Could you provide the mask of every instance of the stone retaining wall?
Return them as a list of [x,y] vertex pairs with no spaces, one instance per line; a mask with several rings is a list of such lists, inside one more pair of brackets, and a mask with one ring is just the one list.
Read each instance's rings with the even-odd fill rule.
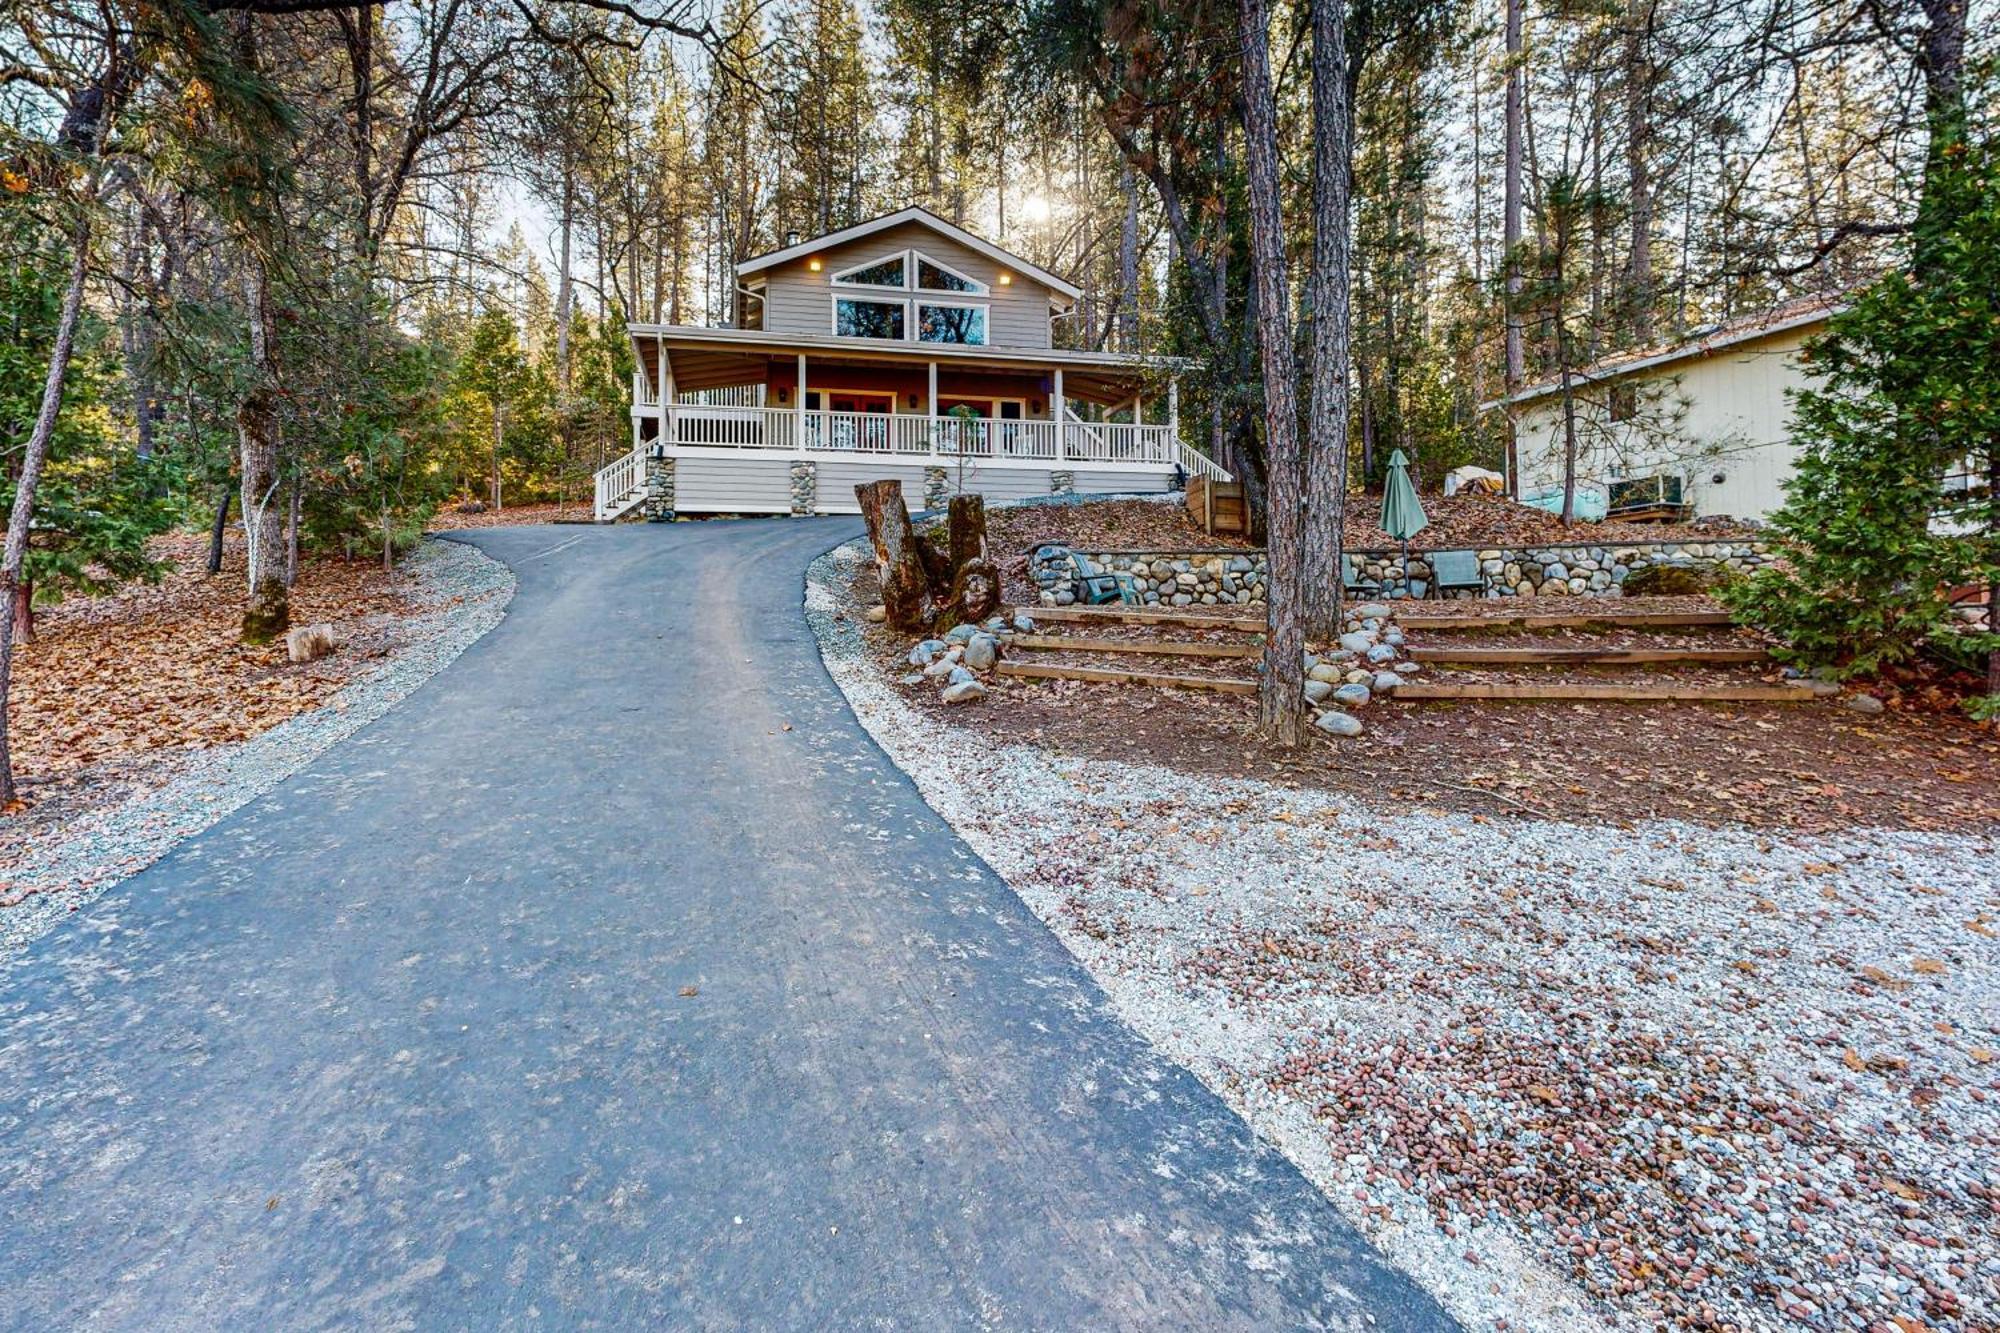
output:
[[[1476,553],[1488,582],[1485,597],[1617,596],[1633,571],[1655,565],[1748,572],[1776,559],[1767,544],[1738,538],[1715,541],[1569,545],[1479,549]],[[1083,552],[1099,568],[1130,575],[1142,600],[1150,604],[1250,604],[1263,602],[1267,560],[1262,550],[1106,551]],[[1407,586],[1400,552],[1362,551],[1347,553],[1348,563],[1364,580],[1382,585],[1380,597],[1424,596],[1431,572],[1423,551],[1411,551]],[[1029,572],[1044,605],[1065,605],[1075,600],[1068,548],[1044,544],[1030,553]],[[1468,589],[1452,596],[1475,597],[1481,594]]]

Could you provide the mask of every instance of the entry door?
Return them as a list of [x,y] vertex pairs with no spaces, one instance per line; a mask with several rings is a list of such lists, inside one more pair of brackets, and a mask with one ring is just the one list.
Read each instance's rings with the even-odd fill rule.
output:
[[893,411],[893,395],[863,391],[828,390],[824,396],[828,409],[835,414],[856,414],[833,417],[827,432],[826,447],[886,453],[889,447],[889,422],[884,418]]
[[1006,424],[1020,422],[1024,417],[1023,404],[1017,400],[1000,400],[999,405],[1001,451],[1008,456],[1019,453],[1023,433],[1019,424]]

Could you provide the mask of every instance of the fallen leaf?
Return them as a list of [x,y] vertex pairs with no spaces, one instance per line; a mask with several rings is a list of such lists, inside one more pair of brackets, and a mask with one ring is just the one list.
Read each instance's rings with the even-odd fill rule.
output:
[[680,988],[679,993],[680,997],[693,997],[699,994],[699,988],[695,985],[685,985]]

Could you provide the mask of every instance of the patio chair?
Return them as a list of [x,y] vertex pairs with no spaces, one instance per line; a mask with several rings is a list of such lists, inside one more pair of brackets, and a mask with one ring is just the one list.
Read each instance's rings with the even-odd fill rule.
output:
[[1076,597],[1079,604],[1087,606],[1116,602],[1136,606],[1140,600],[1131,576],[1125,572],[1101,570],[1083,554],[1071,551],[1070,560],[1075,576]]
[[1343,560],[1343,594],[1350,597],[1371,598],[1378,596],[1382,589],[1382,584],[1363,577],[1355,566]]
[[1488,581],[1475,552],[1470,550],[1434,551],[1428,558],[1433,573],[1432,590],[1435,595],[1441,597],[1452,591],[1476,589],[1483,595],[1487,591]]

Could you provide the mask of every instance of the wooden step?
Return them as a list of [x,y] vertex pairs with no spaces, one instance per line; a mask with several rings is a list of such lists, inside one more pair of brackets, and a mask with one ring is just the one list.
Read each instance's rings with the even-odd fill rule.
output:
[[1120,653],[1207,658],[1253,658],[1262,654],[1261,645],[1238,643],[1195,643],[1162,641],[1150,642],[1100,638],[1085,636],[1017,634],[1009,636],[1008,647],[1043,650],[1062,650],[1093,653]]
[[1182,676],[1160,673],[1124,671],[1115,669],[1019,662],[1003,659],[996,667],[998,675],[1023,678],[1067,680],[1199,690],[1235,694],[1255,694],[1259,688],[1257,682],[1249,680]]
[[1639,681],[1622,682],[1405,682],[1392,696],[1398,701],[1493,700],[1593,700],[1623,702],[1679,701],[1696,702],[1806,702],[1818,697],[1804,686],[1762,684],[1710,684]]
[[1231,630],[1245,632],[1263,632],[1267,626],[1263,616],[1214,615],[1169,608],[1165,610],[1116,606],[1086,607],[1028,606],[1019,609],[1033,620],[1076,623],[1162,625]]
[[1481,616],[1428,616],[1421,614],[1398,614],[1395,619],[1399,626],[1409,630],[1483,632],[1549,628],[1582,628],[1594,626],[1657,627],[1727,626],[1735,622],[1728,611],[1662,612],[1524,613],[1509,617]]
[[1744,664],[1768,662],[1769,650],[1760,647],[1722,648],[1676,647],[1666,648],[1514,647],[1500,648],[1437,648],[1411,647],[1406,654],[1414,661],[1450,665],[1533,665],[1690,663],[1713,664]]

